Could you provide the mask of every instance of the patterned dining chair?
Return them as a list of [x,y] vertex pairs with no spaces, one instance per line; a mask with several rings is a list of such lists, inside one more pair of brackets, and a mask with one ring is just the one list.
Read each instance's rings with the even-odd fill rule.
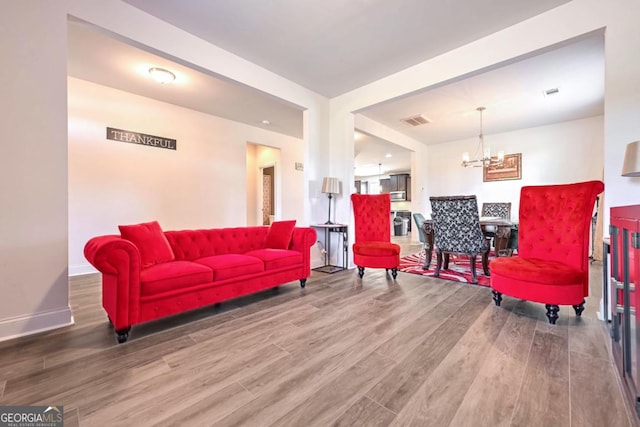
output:
[[[486,202],[482,204],[481,217],[496,217],[510,219],[511,217],[511,202]],[[495,248],[496,242],[496,234],[498,230],[498,227],[494,225],[487,225],[482,227],[486,238],[493,242],[492,246]],[[504,251],[509,255],[511,255],[511,250],[507,249]],[[496,256],[499,256],[498,252],[496,247]]]
[[477,284],[476,263],[477,256],[481,255],[484,274],[489,276],[488,260],[489,246],[480,226],[478,208],[476,196],[430,197],[434,230],[434,245],[436,249],[436,257],[437,263],[434,277],[438,277],[442,268],[448,269],[449,259],[449,254],[460,254],[469,256],[472,279],[472,283]]
[[482,211],[481,216],[486,217],[497,217],[501,218],[510,219],[511,217],[511,202],[486,202],[482,204]]

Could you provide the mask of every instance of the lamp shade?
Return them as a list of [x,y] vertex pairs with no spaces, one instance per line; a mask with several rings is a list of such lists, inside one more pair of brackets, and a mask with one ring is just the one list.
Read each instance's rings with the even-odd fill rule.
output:
[[626,147],[621,176],[636,177],[640,176],[640,141],[636,141],[629,143]]
[[324,179],[323,177],[322,193],[335,194],[339,194],[340,192],[340,187],[338,179],[334,177],[325,177]]

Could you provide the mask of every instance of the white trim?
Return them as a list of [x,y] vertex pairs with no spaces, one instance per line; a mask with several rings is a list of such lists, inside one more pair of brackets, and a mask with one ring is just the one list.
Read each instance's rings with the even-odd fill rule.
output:
[[0,341],[4,341],[51,330],[67,326],[74,325],[74,319],[70,307],[59,310],[38,313],[4,319],[0,323]]
[[78,276],[82,275],[98,273],[98,272],[99,271],[89,264],[85,264],[87,265],[71,266],[68,269],[68,273],[69,277]]

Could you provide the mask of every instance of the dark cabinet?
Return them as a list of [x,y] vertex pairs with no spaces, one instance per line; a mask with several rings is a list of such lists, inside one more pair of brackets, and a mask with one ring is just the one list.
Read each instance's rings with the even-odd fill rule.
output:
[[411,199],[411,178],[409,174],[396,174],[394,175],[390,175],[389,182],[390,189],[389,192],[405,192],[405,200],[410,201]]
[[357,194],[361,194],[361,182],[360,180],[356,180],[355,183],[355,190]]
[[640,205],[612,207],[610,211],[610,248],[611,254],[610,277],[610,300],[612,317],[611,325],[612,352],[615,363],[618,368],[626,393],[638,413],[640,413],[640,379],[637,374],[640,363],[640,324],[637,317],[636,275],[640,274]]
[[392,190],[391,181],[390,177],[386,179],[380,179],[380,193],[391,193],[389,192],[394,191],[396,190]]

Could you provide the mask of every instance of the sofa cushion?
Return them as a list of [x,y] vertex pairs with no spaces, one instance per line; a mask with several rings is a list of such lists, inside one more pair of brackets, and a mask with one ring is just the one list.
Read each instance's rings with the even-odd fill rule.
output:
[[153,265],[142,270],[140,275],[141,283],[141,295],[145,296],[152,295],[180,288],[184,288],[203,283],[208,283],[213,281],[213,273],[211,269],[203,265],[187,261],[173,261]]
[[218,281],[258,273],[264,271],[264,266],[263,261],[255,257],[241,254],[227,254],[223,255],[216,255],[197,259],[193,262],[204,265],[213,270],[213,280]]
[[288,249],[296,222],[296,220],[289,220],[287,221],[277,221],[271,224],[265,242],[265,247],[273,249]]
[[141,261],[143,267],[147,267],[155,264],[175,260],[173,251],[158,222],[153,220],[152,222],[130,225],[118,225],[122,238],[132,242],[138,249],[140,253]]
[[265,270],[272,270],[286,267],[302,265],[303,261],[302,253],[297,251],[278,249],[272,249],[268,248],[266,249],[261,249],[248,252],[246,254],[260,259],[264,262]]

